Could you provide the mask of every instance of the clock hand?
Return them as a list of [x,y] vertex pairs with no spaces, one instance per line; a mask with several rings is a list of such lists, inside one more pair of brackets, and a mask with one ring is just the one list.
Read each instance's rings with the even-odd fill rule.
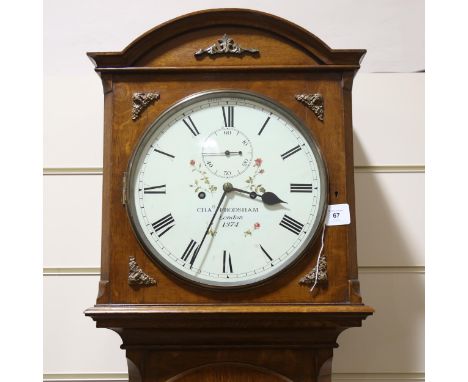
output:
[[231,151],[227,150],[221,153],[202,153],[202,156],[225,156],[238,155],[242,155],[242,151]]
[[242,193],[247,194],[251,197],[250,198],[254,199],[258,196],[260,196],[262,200],[263,203],[267,205],[274,205],[280,203],[288,203],[286,202],[281,200],[275,193],[271,192],[266,192],[261,195],[260,195],[253,191],[251,192],[244,190],[243,190],[236,188],[232,188],[233,191],[236,191]]
[[226,183],[222,186],[224,191],[219,202],[217,206],[210,222],[199,245],[194,253],[190,262],[190,267],[191,269],[193,265],[203,244],[210,229],[213,223],[219,209],[223,202],[225,198],[227,193],[231,192],[233,189],[232,185],[230,183]]
[[261,195],[261,198],[264,204],[271,205],[273,205],[281,203],[286,203],[287,205],[287,202],[281,200],[275,193],[271,192],[266,192]]

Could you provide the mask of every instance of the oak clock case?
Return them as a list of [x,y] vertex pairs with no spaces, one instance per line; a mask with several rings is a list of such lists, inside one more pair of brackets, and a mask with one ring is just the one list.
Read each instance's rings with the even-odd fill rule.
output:
[[[358,276],[354,184],[352,109],[352,84],[365,50],[331,48],[310,32],[280,17],[246,9],[215,9],[192,13],[161,24],[134,40],[120,52],[88,52],[103,83],[104,120],[101,271],[96,304],[84,312],[96,322],[96,327],[113,329],[121,338],[131,382],[196,381],[331,381],[331,365],[340,332],[360,325],[374,310],[363,304]],[[327,205],[349,205],[350,224],[324,226]],[[225,219],[236,215],[243,219]]]
[[264,96],[247,91],[231,90],[213,90],[191,95],[166,110],[147,129],[134,152],[128,169],[127,184],[127,210],[135,233],[149,256],[175,275],[197,285],[221,289],[253,286],[263,282],[283,271],[300,258],[321,229],[326,208],[328,179],[320,150],[304,124],[286,108]]

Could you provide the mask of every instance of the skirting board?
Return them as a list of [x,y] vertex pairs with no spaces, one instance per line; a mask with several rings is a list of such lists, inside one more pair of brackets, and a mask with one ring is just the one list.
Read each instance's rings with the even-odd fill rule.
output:
[[[424,373],[334,373],[332,378],[333,382],[383,382],[412,382],[417,381],[422,382],[426,379]],[[97,374],[44,374],[43,382],[124,382],[128,381],[128,376],[124,373],[101,373]]]

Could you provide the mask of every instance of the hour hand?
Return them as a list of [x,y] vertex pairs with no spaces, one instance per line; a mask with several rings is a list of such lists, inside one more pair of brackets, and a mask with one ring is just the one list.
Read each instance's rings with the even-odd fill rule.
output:
[[269,205],[273,205],[281,203],[287,203],[279,198],[275,193],[267,191],[261,195],[262,202],[265,204]]
[[250,191],[242,190],[237,188],[233,188],[233,191],[236,191],[242,193],[249,194],[250,198],[255,199],[259,196],[260,196],[263,203],[267,205],[273,205],[281,203],[287,203],[279,198],[275,193],[271,192],[266,192],[261,195],[260,195],[253,191],[249,192]]

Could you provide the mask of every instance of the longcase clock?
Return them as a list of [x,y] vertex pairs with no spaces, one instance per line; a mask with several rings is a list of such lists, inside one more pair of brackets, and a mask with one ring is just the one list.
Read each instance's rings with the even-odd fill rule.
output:
[[129,381],[330,381],[332,358],[338,335],[346,328],[358,326],[373,310],[362,303],[358,281],[355,231],[351,88],[365,50],[333,50],[309,32],[281,18],[256,11],[237,9],[219,9],[192,13],[170,21],[145,33],[119,53],[89,53],[103,82],[105,107],[101,277],[96,305],[84,313],[95,320],[98,327],[111,328],[121,336],[128,361]]

